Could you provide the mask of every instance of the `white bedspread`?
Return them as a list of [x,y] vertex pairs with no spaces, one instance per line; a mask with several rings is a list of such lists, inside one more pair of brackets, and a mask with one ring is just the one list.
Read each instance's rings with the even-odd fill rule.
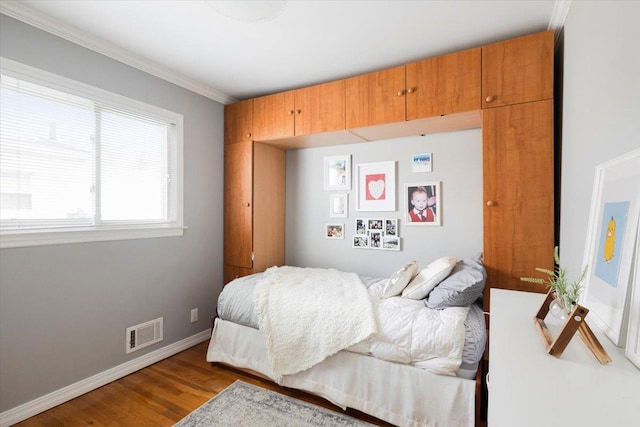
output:
[[291,267],[270,267],[256,284],[254,296],[255,310],[260,330],[264,336],[267,351],[275,380],[280,381],[283,375],[295,374],[311,367],[338,352],[372,336],[378,331],[372,305],[367,289],[356,274],[343,272],[333,269],[318,269]]

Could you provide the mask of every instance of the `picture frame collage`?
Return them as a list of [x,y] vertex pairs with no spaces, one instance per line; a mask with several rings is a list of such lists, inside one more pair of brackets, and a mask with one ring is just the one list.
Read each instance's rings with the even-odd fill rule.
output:
[[352,247],[360,249],[390,250],[397,251],[401,251],[401,239],[399,235],[398,222],[398,218],[355,218],[355,233],[352,238]]

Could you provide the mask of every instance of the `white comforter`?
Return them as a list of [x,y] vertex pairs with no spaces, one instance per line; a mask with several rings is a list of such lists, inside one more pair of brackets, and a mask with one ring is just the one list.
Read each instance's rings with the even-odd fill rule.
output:
[[464,323],[468,313],[469,307],[453,307],[442,310],[434,310],[427,308],[421,300],[414,300],[398,297],[381,299],[384,281],[380,281],[370,287],[369,292],[377,319],[378,331],[376,335],[353,346],[348,350],[375,356],[380,359],[419,366],[432,372],[445,375],[455,375],[456,370],[460,367],[465,337],[465,328]]
[[[432,310],[426,307],[423,302],[397,297],[382,299],[381,295],[385,281],[380,281],[369,287],[368,293],[358,278],[355,282],[350,275],[347,281],[352,289],[335,290],[317,277],[307,283],[308,287],[290,284],[280,288],[279,302],[271,307],[269,320],[258,320],[260,330],[264,333],[267,327],[267,347],[274,347],[274,342],[269,342],[274,334],[280,335],[277,345],[281,350],[276,363],[286,366],[274,371],[277,376],[298,372],[324,360],[327,356],[345,348],[351,351],[371,355],[380,359],[415,365],[435,373],[454,376],[461,363],[465,334],[464,323],[469,307],[454,307],[443,310]],[[271,275],[269,281],[260,286],[262,279],[257,282],[255,296],[256,314],[264,310],[264,301],[273,299],[274,283],[283,277]],[[343,337],[324,337],[320,348],[330,341],[330,347],[313,349],[317,340],[315,333],[309,332],[323,329],[322,334],[331,335],[326,325],[337,324],[342,331],[354,329]],[[295,320],[288,320],[282,315],[285,305],[294,311]],[[375,320],[373,327],[375,334],[371,335],[371,325],[368,319],[368,306],[372,307]],[[296,286],[304,290],[300,301],[290,293]],[[298,273],[313,271],[319,272],[324,269],[296,269]],[[275,333],[273,324],[267,326],[267,322],[273,323],[275,318],[280,325]],[[368,304],[362,301],[362,289],[367,296]],[[346,293],[350,297],[341,299],[333,297]],[[355,317],[351,314],[363,312],[365,317]],[[299,340],[305,341],[305,349],[300,349]],[[359,296],[354,308],[354,295]],[[274,270],[283,273],[285,267]],[[349,275],[335,270],[324,270]],[[270,296],[264,296],[268,288]],[[333,317],[335,321],[330,321],[327,316]],[[352,322],[347,328],[347,321]]]
[[377,330],[371,301],[366,288],[358,276],[354,273],[341,272],[334,269],[320,269],[289,267],[270,267],[256,284],[254,298],[256,316],[260,330],[265,338],[265,342],[272,370],[278,382],[283,375],[293,374],[306,370],[330,356],[375,334]]

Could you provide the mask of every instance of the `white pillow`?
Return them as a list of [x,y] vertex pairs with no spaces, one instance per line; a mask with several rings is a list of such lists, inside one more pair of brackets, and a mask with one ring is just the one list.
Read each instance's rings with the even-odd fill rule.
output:
[[385,285],[382,291],[382,299],[399,295],[411,280],[415,277],[418,272],[417,261],[413,261],[406,265],[394,273]]
[[435,287],[437,285],[448,276],[456,264],[457,259],[453,257],[443,257],[429,264],[426,268],[422,269],[402,292],[402,297],[417,300],[425,298]]

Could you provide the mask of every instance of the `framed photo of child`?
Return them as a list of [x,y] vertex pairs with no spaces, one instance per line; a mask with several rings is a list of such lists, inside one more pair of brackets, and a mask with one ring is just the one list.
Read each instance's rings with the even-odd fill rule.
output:
[[441,226],[442,222],[441,189],[441,181],[432,181],[434,182],[411,183],[405,185],[405,190],[404,194],[405,200],[405,218],[407,226]]

